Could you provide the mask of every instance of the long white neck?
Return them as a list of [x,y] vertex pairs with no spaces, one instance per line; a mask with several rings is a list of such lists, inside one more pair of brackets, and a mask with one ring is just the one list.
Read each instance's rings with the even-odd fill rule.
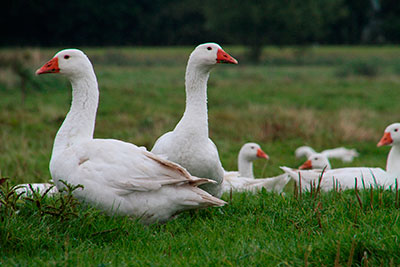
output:
[[239,154],[238,161],[238,169],[240,177],[253,178],[254,178],[253,169],[253,162],[244,157]]
[[387,162],[386,170],[389,174],[390,173],[400,174],[400,146],[396,145],[393,145],[388,155]]
[[99,93],[96,77],[92,68],[79,77],[74,77],[70,79],[72,87],[72,102],[70,110],[67,115],[55,138],[53,149],[53,155],[64,150],[77,142],[84,140],[92,139],[94,131],[96,115],[98,105]]
[[174,132],[190,135],[191,137],[204,138],[208,139],[208,126],[207,103],[207,83],[210,72],[210,67],[199,65],[189,59],[186,71],[185,79],[186,97],[186,106],[184,114],[182,118],[175,128]]

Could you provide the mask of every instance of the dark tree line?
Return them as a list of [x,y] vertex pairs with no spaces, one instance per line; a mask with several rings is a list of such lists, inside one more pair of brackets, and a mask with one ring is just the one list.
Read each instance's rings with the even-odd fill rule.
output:
[[397,0],[259,0],[252,1],[238,0],[205,0],[201,1],[185,0],[117,0],[113,1],[101,0],[75,0],[61,1],[13,0],[6,3],[0,13],[0,46],[51,46],[88,45],[92,46],[113,45],[190,45],[211,40],[223,43],[250,45],[256,58],[262,46],[268,44],[281,45],[334,44],[389,43],[396,43],[400,41],[400,5]]

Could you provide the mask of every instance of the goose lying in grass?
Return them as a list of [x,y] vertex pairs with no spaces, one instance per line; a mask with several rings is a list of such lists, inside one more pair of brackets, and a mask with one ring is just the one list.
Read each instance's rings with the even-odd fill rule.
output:
[[331,165],[328,159],[324,154],[320,153],[314,153],[309,156],[306,162],[303,163],[299,168],[300,170],[311,169],[320,169],[320,170],[324,169],[329,170],[331,169]]
[[58,190],[64,187],[62,180],[72,185],[82,184],[84,188],[73,192],[76,198],[111,214],[134,216],[147,224],[159,222],[166,222],[177,214],[185,210],[225,205],[224,201],[214,197],[198,187],[202,184],[215,182],[211,180],[191,176],[185,169],[170,161],[165,160],[130,143],[112,139],[93,139],[99,97],[99,93],[96,76],[91,63],[87,57],[82,51],[73,49],[59,51],[52,59],[37,70],[36,74],[53,73],[59,73],[65,75],[70,81],[72,85],[72,102],[70,110],[56,136],[50,162],[50,173]]
[[268,155],[262,150],[258,144],[254,143],[245,143],[242,147],[239,153],[238,158],[238,171],[225,172],[224,176],[224,180],[222,184],[223,192],[238,191],[256,191],[264,188],[269,191],[281,192],[286,184],[290,179],[287,174],[283,174],[279,176],[270,178],[266,178],[254,179],[253,168],[253,161],[259,158],[269,159]]
[[[339,148],[328,149],[321,152],[319,152],[329,158],[341,159],[344,162],[352,162],[354,158],[359,156],[359,153],[355,150],[357,149],[348,149],[344,147],[337,147]],[[308,146],[302,146],[298,148],[297,148],[295,152],[295,157],[299,158],[304,156],[308,158],[311,155],[317,153],[314,149]]]
[[301,185],[302,189],[310,190],[310,184],[318,184],[319,177],[322,175],[321,183],[320,186],[322,190],[328,191],[337,188],[346,189],[355,188],[356,184],[358,189],[373,187],[394,188],[397,179],[400,179],[400,123],[395,123],[386,128],[384,135],[377,146],[392,145],[392,148],[388,156],[386,171],[380,168],[357,167],[347,168],[341,168],[323,171],[319,170],[295,170],[285,167],[281,167],[294,181]]
[[196,47],[190,56],[187,64],[185,80],[186,94],[186,107],[183,116],[173,131],[167,133],[161,136],[156,142],[151,151],[155,154],[165,156],[167,159],[179,164],[185,168],[194,176],[208,178],[217,182],[214,184],[206,184],[201,187],[212,195],[219,197],[222,193],[222,183],[224,175],[224,171],[218,153],[217,147],[209,137],[207,106],[207,82],[212,68],[218,63],[228,63],[237,64],[238,62],[224,51],[218,44],[212,43],[206,43]]

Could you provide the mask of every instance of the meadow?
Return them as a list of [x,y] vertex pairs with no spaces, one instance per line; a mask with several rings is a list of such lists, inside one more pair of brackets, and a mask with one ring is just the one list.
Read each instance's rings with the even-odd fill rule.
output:
[[[399,265],[399,213],[398,193],[378,190],[355,192],[351,190],[343,192],[295,193],[290,183],[283,195],[261,192],[257,194],[242,193],[224,194],[223,199],[230,203],[224,207],[185,213],[165,225],[144,226],[132,219],[121,217],[109,217],[95,210],[73,203],[70,216],[59,216],[43,213],[38,206],[55,205],[50,198],[37,201],[17,200],[18,213],[0,208],[0,262],[4,265],[93,265],[103,266],[134,265],[162,266],[167,265],[318,265]],[[375,147],[387,125],[400,120],[399,90],[400,86],[400,49],[396,47],[268,47],[264,49],[261,65],[253,65],[246,61],[244,47],[228,47],[224,50],[239,60],[239,65],[217,65],[212,71],[208,85],[209,125],[211,137],[217,145],[224,168],[228,170],[237,170],[237,154],[242,144],[250,141],[257,142],[270,157],[269,161],[257,160],[254,167],[256,177],[271,177],[281,173],[279,166],[298,167],[305,159],[294,158],[294,151],[298,146],[309,145],[319,150],[340,146],[358,149],[360,156],[351,163],[344,163],[338,160],[331,160],[332,167],[358,166],[385,167],[389,147]],[[183,113],[185,100],[184,76],[187,59],[193,47],[149,48],[142,47],[124,48],[82,48],[92,61],[97,75],[100,91],[100,103],[97,117],[95,137],[120,139],[150,148],[158,137],[175,126]],[[71,93],[69,82],[63,77],[52,75],[33,76],[34,72],[60,49],[30,49],[2,48],[0,52],[0,177],[8,177],[10,184],[49,181],[48,165],[54,137],[69,108]]]

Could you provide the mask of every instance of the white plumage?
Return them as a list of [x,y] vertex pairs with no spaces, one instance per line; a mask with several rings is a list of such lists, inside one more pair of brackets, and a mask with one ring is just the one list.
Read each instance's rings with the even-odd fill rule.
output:
[[332,168],[328,159],[324,154],[320,153],[314,153],[309,156],[306,162],[303,163],[299,168],[300,170],[305,169],[324,169],[329,170]]
[[31,195],[33,194],[32,190],[42,195],[43,194],[47,191],[46,197],[47,196],[52,196],[58,193],[59,192],[57,188],[53,184],[47,183],[32,183],[30,184],[20,184],[16,185],[16,190],[14,191],[18,194],[25,195]]
[[93,139],[94,128],[99,95],[96,77],[92,65],[84,53],[75,49],[67,49],[59,52],[36,73],[38,74],[59,72],[69,78],[73,89],[73,96],[71,108],[55,138],[50,164],[50,171],[55,184],[60,190],[63,186],[61,179],[72,185],[82,184],[84,189],[74,191],[74,195],[79,199],[111,214],[126,215],[137,217],[144,223],[165,222],[180,212],[189,209],[213,206],[222,206],[225,202],[214,197],[196,186],[212,181],[191,176],[186,170],[176,164],[158,157],[151,153],[132,144],[112,139]]
[[281,192],[286,184],[290,179],[287,174],[283,174],[275,177],[267,178],[263,178],[255,179],[253,172],[253,161],[259,158],[263,158],[268,159],[268,155],[262,150],[258,144],[254,143],[245,143],[242,147],[239,153],[238,158],[238,171],[232,171],[226,172],[225,170],[223,185],[222,183],[223,192],[238,191],[250,191],[254,192],[263,188],[269,191]]
[[[354,158],[359,156],[359,153],[355,150],[357,149],[350,149],[343,147],[337,147],[339,148],[328,149],[321,152],[319,152],[328,158],[331,158],[340,159],[344,162],[352,162]],[[297,158],[303,157],[304,156],[308,158],[311,155],[317,153],[314,149],[308,146],[301,146],[296,149],[295,154]]]
[[207,106],[207,83],[211,69],[217,63],[232,63],[237,64],[237,61],[222,50],[220,46],[214,43],[208,43],[197,46],[191,54],[188,61],[185,78],[186,98],[186,106],[184,114],[174,130],[163,135],[157,140],[151,151],[156,154],[164,156],[168,159],[179,164],[188,170],[192,175],[211,179],[217,182],[214,184],[206,184],[201,187],[212,195],[219,197],[222,193],[222,189],[221,185],[223,180],[224,172],[216,145],[213,142],[209,137]]
[[385,130],[384,135],[378,144],[378,146],[389,145],[393,145],[388,156],[386,171],[380,168],[358,167],[347,168],[329,169],[322,173],[322,170],[296,170],[285,167],[280,168],[290,175],[297,183],[301,183],[302,188],[308,190],[310,189],[310,184],[318,184],[319,178],[322,174],[322,178],[320,186],[321,189],[327,191],[336,188],[346,189],[355,188],[356,183],[359,189],[373,187],[394,188],[396,180],[400,179],[400,123],[395,123],[388,126]]

